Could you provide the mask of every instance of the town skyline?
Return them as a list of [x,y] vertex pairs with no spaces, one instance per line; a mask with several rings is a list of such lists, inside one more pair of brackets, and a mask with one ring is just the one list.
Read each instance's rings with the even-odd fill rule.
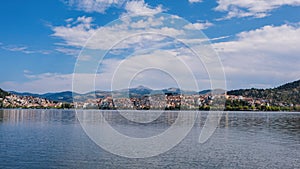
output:
[[134,88],[112,91],[96,91],[84,94],[80,94],[71,92],[53,93],[48,93],[41,95],[29,93],[20,93],[14,92],[10,93],[0,90],[0,107],[5,108],[65,108],[88,109],[128,110],[208,110],[216,108],[219,110],[236,111],[246,110],[249,111],[298,111],[300,108],[300,101],[298,96],[300,80],[289,83],[287,83],[272,89],[243,89],[227,91],[223,90],[206,90],[197,92],[193,91],[184,91],[177,88],[172,88],[160,90],[154,90],[141,86]]

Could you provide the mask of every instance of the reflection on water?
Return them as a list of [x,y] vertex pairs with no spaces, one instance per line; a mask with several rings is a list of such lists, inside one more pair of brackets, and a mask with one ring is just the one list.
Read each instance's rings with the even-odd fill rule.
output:
[[[299,168],[300,164],[300,113],[276,112],[224,112],[217,129],[210,139],[204,144],[198,144],[198,138],[207,116],[209,112],[204,112],[198,113],[196,121],[188,121],[195,125],[186,138],[180,144],[169,151],[158,156],[144,159],[129,159],[111,154],[105,151],[92,142],[83,131],[79,123],[73,110],[27,110],[14,109],[10,110],[0,110],[0,168],[156,168],[267,168]],[[156,135],[168,129],[175,121],[178,116],[178,112],[165,112],[159,117],[150,123],[140,123],[129,121],[116,111],[103,111],[104,119],[117,130],[126,135],[134,137],[147,137]]]
[[74,122],[76,121],[76,117],[74,111],[72,110],[59,110],[51,109],[47,110],[37,109],[4,109],[0,110],[0,121],[4,123],[10,123],[14,124],[23,123],[44,122],[57,122],[61,123]]

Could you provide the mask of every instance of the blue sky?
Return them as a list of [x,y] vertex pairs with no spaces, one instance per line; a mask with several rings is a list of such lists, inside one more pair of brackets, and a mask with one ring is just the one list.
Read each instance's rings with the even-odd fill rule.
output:
[[[227,89],[248,88],[252,87],[263,88],[273,87],[284,83],[300,79],[300,47],[300,0],[275,0],[271,1],[265,0],[258,1],[252,0],[247,1],[241,0],[230,1],[226,0],[211,1],[207,0],[189,0],[173,1],[159,0],[146,1],[82,0],[58,0],[38,1],[30,0],[26,1],[14,0],[0,1],[0,19],[2,23],[0,29],[0,56],[2,61],[1,70],[0,88],[7,90],[26,91],[39,93],[72,90],[72,74],[76,65],[76,61],[89,67],[91,63],[98,63],[94,57],[107,50],[102,47],[90,55],[80,55],[80,51],[88,39],[96,32],[106,27],[109,23],[125,16],[144,16],[143,12],[150,12],[151,23],[155,23],[161,13],[179,17],[192,24],[194,32],[202,35],[201,30],[211,41],[211,47],[217,52],[223,66],[226,77]],[[106,77],[111,77],[110,71],[115,72],[112,68],[122,60],[113,60],[113,55],[108,55],[102,64],[103,68],[97,67],[100,79],[95,81],[99,84],[99,89],[108,89],[110,85],[102,85],[102,83],[111,84],[109,80],[105,81]],[[203,78],[203,81],[199,81],[199,89],[204,89],[210,86],[204,82],[207,76],[199,74],[199,78]],[[155,79],[144,81],[147,86],[164,87],[172,84],[157,85],[151,84]],[[112,37],[100,35],[100,43],[110,43],[105,41]],[[189,65],[193,71],[200,71],[197,66]],[[90,53],[94,42],[89,42],[91,49],[84,52]],[[143,57],[151,57],[149,53],[143,53]],[[126,55],[132,50],[127,49]],[[138,85],[138,80],[132,85]],[[162,56],[166,53],[158,53]],[[125,30],[122,34],[127,35]],[[167,26],[173,28],[177,26]],[[180,31],[180,27],[175,30]],[[148,72],[149,76],[154,76]],[[148,41],[147,45],[152,44]]]

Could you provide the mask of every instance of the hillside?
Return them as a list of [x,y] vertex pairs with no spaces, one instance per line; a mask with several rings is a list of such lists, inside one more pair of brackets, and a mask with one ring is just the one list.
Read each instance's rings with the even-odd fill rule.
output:
[[269,100],[271,104],[276,104],[280,103],[289,104],[300,105],[300,80],[282,85],[281,86],[269,89],[254,89],[256,88],[248,89],[243,89],[228,91],[227,94],[230,95],[242,96],[247,97],[254,98],[258,98],[262,99]]
[[0,98],[4,98],[5,96],[9,95],[9,93],[5,91],[0,88]]
[[75,96],[79,95],[79,94],[71,92],[72,91],[66,91],[62,92],[52,93],[39,94],[31,93],[27,92],[23,93],[12,91],[10,91],[10,93],[21,96],[31,96],[36,97],[43,98],[53,101],[62,102],[66,102],[70,103],[73,102],[73,93],[74,95]]

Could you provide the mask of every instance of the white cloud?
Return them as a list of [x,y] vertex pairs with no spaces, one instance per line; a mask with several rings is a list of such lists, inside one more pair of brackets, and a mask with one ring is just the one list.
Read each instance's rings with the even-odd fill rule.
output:
[[78,23],[82,24],[80,25],[87,29],[89,29],[91,26],[91,22],[92,24],[93,18],[92,17],[80,16],[82,17],[78,17],[76,21],[75,20],[74,24]]
[[[214,48],[218,51],[222,60],[227,78],[227,84],[229,89],[235,88],[264,87],[270,87],[284,83],[288,81],[292,81],[300,78],[300,69],[298,65],[300,65],[300,56],[299,58],[300,49],[298,44],[300,44],[300,23],[292,25],[286,24],[279,26],[265,26],[261,28],[249,31],[242,32],[236,35],[236,39],[231,41],[215,43],[213,44]],[[153,53],[148,53],[143,57],[128,59],[132,62],[127,62],[130,66],[123,65],[126,68],[131,68],[134,66],[139,69],[139,64],[150,65],[152,62],[156,64],[173,63],[173,61],[168,60],[163,56],[179,56],[190,65],[188,66],[194,73],[198,74],[197,78],[202,82],[200,88],[209,87],[209,80],[205,74],[205,68],[198,63],[191,59],[189,53],[175,51],[172,49],[164,51],[160,47]],[[10,86],[11,89],[26,91],[35,90],[42,91],[50,88],[54,91],[66,90],[71,87],[72,80],[71,75],[49,74],[45,74],[32,76],[30,73],[28,77],[32,82],[18,83],[7,82],[0,85],[5,87]],[[98,82],[101,82],[99,88],[104,89],[110,89],[111,80],[116,67],[124,60],[110,58],[103,61],[103,71],[97,75]],[[88,85],[95,76],[87,74],[79,78],[86,79],[81,81],[83,86],[79,92],[84,92],[89,91]],[[182,66],[174,66],[174,64],[164,64],[165,68],[174,72],[178,78],[183,77],[181,70]],[[161,88],[162,85],[155,86],[155,78],[151,78],[145,80],[140,76],[135,81],[136,83],[153,84],[153,87]],[[160,77],[152,72],[148,72],[146,76]],[[163,30],[169,33],[171,28],[161,28],[159,31]],[[182,34],[182,32],[178,32],[174,28],[175,34]],[[139,41],[145,41],[145,39],[133,38]],[[172,84],[167,82],[163,84],[167,86]],[[128,74],[122,74],[125,78]],[[163,57],[161,59],[155,56]],[[134,55],[142,55],[137,53]],[[129,71],[134,71],[134,69]]]
[[144,0],[134,0],[132,1],[128,1],[125,6],[125,10],[128,12],[124,15],[129,15],[133,16],[140,15],[154,15],[160,13],[164,11],[161,5],[159,5],[155,8],[150,7],[147,3],[144,2]]
[[[123,48],[127,48],[129,44],[137,43],[145,39],[141,38],[141,34],[149,33],[169,36],[174,37],[181,35],[184,35],[184,31],[176,29],[172,27],[166,27],[163,23],[164,17],[155,18],[152,16],[147,16],[145,20],[131,21],[131,17],[124,18],[115,22],[118,23],[110,26],[98,27],[93,26],[92,22],[92,18],[88,17],[78,17],[73,23],[62,26],[52,27],[53,32],[52,36],[60,38],[65,42],[60,45],[75,47],[84,47],[92,49],[100,49],[105,50],[109,49],[113,46],[125,39],[123,46],[119,44],[119,47]],[[160,41],[162,36],[152,36],[151,41]],[[136,36],[136,38],[129,38],[133,36]],[[88,38],[89,40],[87,44]]]
[[80,51],[79,49],[69,48],[61,47],[57,47],[55,50],[64,54],[76,57],[79,55]]
[[[128,15],[153,15],[161,12],[164,11],[161,5],[156,6],[158,7],[153,8],[148,5],[144,0],[67,0],[65,3],[69,6],[74,7],[78,10],[81,10],[87,12],[94,12],[105,13],[106,10],[111,7],[122,8],[126,10],[126,13],[121,16]],[[67,20],[65,21],[69,21],[71,20]]]
[[21,51],[22,52],[27,51],[28,47],[22,46],[18,47],[14,46],[8,47],[10,46],[5,46],[7,47],[2,47],[3,49],[15,52],[17,51],[20,52]]
[[265,26],[259,29],[243,32],[239,33],[237,36],[238,39],[234,41],[220,43],[216,46],[222,46],[224,52],[234,52],[243,50],[243,51],[252,53],[258,50],[261,51],[265,51],[272,52],[278,54],[291,54],[295,55],[300,49],[298,45],[300,42],[300,28],[299,24],[294,26],[285,24],[280,26]]
[[207,29],[209,27],[213,26],[213,24],[207,21],[202,23],[201,22],[195,23],[190,23],[184,26],[185,29],[196,30],[200,30]]
[[[177,48],[183,47],[181,42],[188,43],[187,37],[194,37],[193,44],[197,44],[202,43],[204,36],[195,29],[190,30],[182,29],[182,25],[187,25],[187,23],[182,21],[179,17],[164,15],[149,15],[143,16],[139,15],[135,17],[131,16],[123,18],[103,27],[97,27],[93,25],[92,19],[86,19],[89,17],[81,17],[68,22],[66,26],[53,27],[54,36],[62,39],[67,47],[81,47],[85,46],[86,50],[83,55],[87,54],[94,58],[97,56],[97,60],[106,49],[117,53],[122,56],[104,59],[98,74],[98,79],[100,79],[99,88],[104,89],[110,89],[112,76],[114,77],[113,73],[120,62],[124,61],[124,57],[129,56],[140,56],[135,59],[131,58],[131,62],[127,62],[129,66],[125,66],[125,68],[133,68],[132,66],[140,67],[136,64],[148,65],[155,64],[155,66],[162,66],[175,74],[176,78],[184,79],[185,86],[188,86],[190,82],[187,78],[187,70],[183,71],[184,65],[176,66],[175,63],[176,59],[170,59],[170,56],[181,56],[180,59],[185,60],[185,64],[189,64],[188,68],[197,73],[197,77],[201,83],[201,88],[209,88],[210,86],[207,73],[198,57],[191,59],[189,55],[192,51],[187,52],[183,50],[179,52]],[[82,57],[85,62],[78,62],[78,72],[82,73],[91,72],[95,72],[99,63],[89,58]],[[157,88],[161,88],[162,84],[156,84],[160,76],[157,74],[151,74],[153,78],[146,79],[145,83],[151,84]],[[190,25],[197,29],[204,28],[212,24],[208,22],[193,25]],[[86,88],[86,84],[83,87],[79,86],[80,91],[92,90]],[[167,87],[174,86],[166,81],[162,83]],[[86,81],[78,79],[79,84]],[[122,73],[121,79],[127,75]],[[203,52],[209,53],[209,50]],[[89,39],[88,43],[84,42]]]
[[259,29],[244,32],[237,34],[237,39],[232,41],[215,43],[214,46],[221,56],[229,84],[230,88],[247,87],[253,83],[254,88],[256,84],[265,85],[271,84],[274,86],[288,81],[292,81],[300,78],[300,69],[298,65],[300,65],[300,55],[299,57],[300,50],[299,46],[300,42],[300,24],[291,25],[286,24],[279,26],[265,26]]
[[23,72],[25,73],[23,74],[28,74],[33,73],[29,70],[25,69]]
[[93,57],[89,55],[81,55],[78,59],[81,61],[89,61],[93,59]]
[[231,36],[220,36],[222,37],[218,37],[209,39],[211,41],[216,41],[229,38]]
[[69,23],[73,21],[73,18],[69,18],[65,20],[68,24]]
[[126,0],[70,0],[66,1],[66,4],[72,7],[74,7],[78,9],[78,10],[82,10],[86,12],[96,12],[103,13],[109,8],[112,6],[119,7],[123,5]]
[[[38,54],[42,54],[46,55],[51,53],[51,51],[47,50],[34,50],[28,49],[30,48],[26,46],[10,45],[3,46],[5,45],[1,46],[2,49],[13,52],[21,52],[27,54],[33,54],[37,53]],[[1,43],[0,45],[2,45]]]
[[203,1],[204,0],[189,0],[189,3],[199,3]]
[[62,38],[60,39],[64,39],[66,44],[64,45],[79,47],[85,46],[84,45],[89,37],[90,37],[95,33],[96,29],[93,29],[92,26],[92,18],[90,17],[81,16],[83,17],[78,17],[73,23],[69,24],[66,26],[62,26],[52,27],[53,32],[54,30],[54,34],[52,34],[52,36]]
[[140,20],[136,22],[132,22],[130,25],[130,27],[135,28],[142,28],[153,27],[163,25],[163,22],[161,22],[165,19],[162,17],[158,19],[152,18],[154,17],[150,17],[146,20]]
[[294,6],[300,6],[300,0],[218,0],[218,5],[215,9],[215,10],[220,11],[227,12],[227,17],[226,15],[225,19],[228,19],[236,17],[240,18],[241,17],[252,17],[261,18],[266,16],[269,15],[269,12],[280,7],[285,5]]

